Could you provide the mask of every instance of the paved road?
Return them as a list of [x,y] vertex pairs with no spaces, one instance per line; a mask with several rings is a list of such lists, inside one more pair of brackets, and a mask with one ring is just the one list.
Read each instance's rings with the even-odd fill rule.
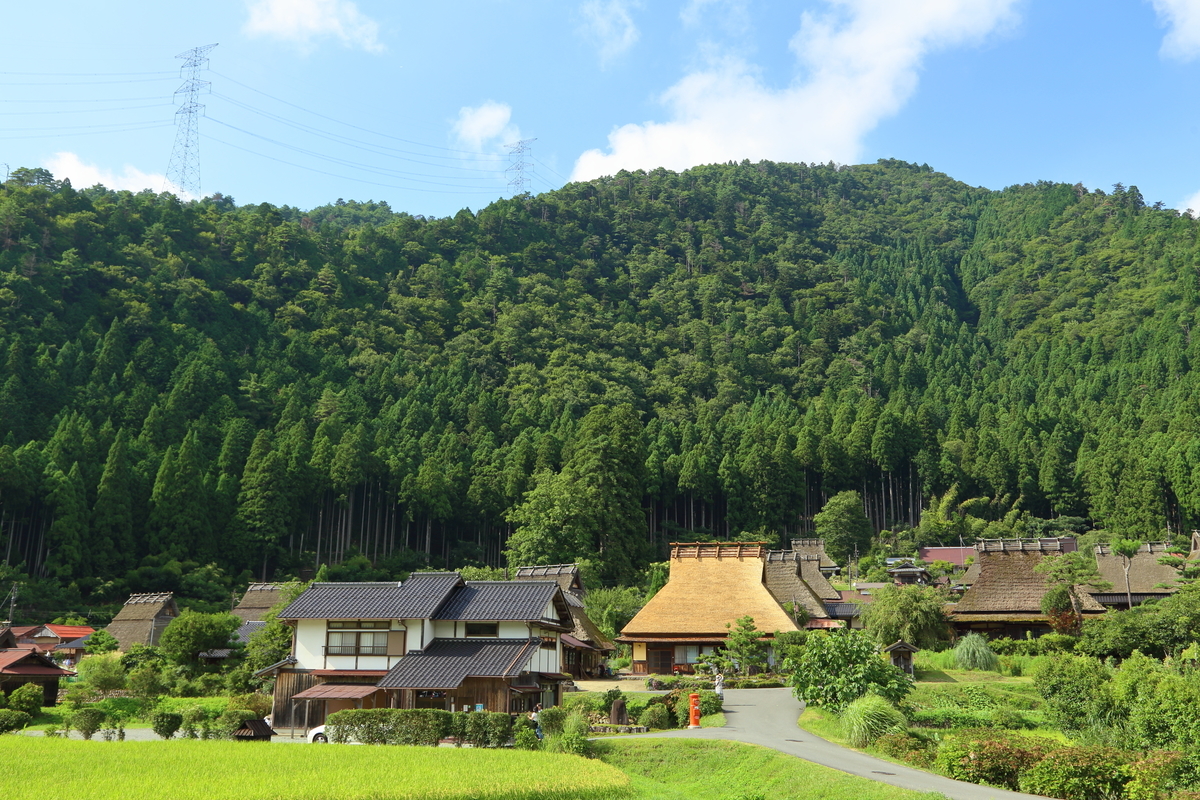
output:
[[727,724],[724,728],[674,731],[640,735],[650,737],[670,737],[732,740],[764,746],[848,773],[912,790],[941,793],[954,800],[1045,800],[1038,796],[1008,791],[954,780],[880,759],[834,744],[798,727],[797,720],[804,707],[787,689],[726,689],[724,706]]

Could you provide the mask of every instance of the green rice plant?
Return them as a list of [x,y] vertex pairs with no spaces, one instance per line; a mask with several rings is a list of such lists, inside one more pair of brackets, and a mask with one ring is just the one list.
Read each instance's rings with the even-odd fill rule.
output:
[[959,640],[953,650],[956,665],[958,669],[972,670],[999,671],[1000,666],[998,658],[989,646],[986,638],[977,633],[971,633]]
[[840,716],[841,730],[850,745],[858,748],[867,747],[886,734],[905,730],[906,722],[904,715],[887,700],[875,694],[869,693],[848,704]]

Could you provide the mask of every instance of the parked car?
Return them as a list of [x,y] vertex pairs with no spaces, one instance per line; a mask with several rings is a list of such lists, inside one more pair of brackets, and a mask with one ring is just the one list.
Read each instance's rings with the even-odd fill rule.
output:
[[311,743],[328,743],[329,740],[325,730],[325,725],[320,725],[310,730],[307,735],[308,741]]

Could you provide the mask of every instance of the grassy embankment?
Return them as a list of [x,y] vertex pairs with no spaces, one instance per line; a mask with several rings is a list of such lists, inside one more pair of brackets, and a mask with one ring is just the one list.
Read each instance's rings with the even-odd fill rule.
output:
[[923,794],[854,776],[766,748],[734,742],[669,739],[609,739],[597,744],[601,759],[631,775],[637,800],[845,800],[917,800],[921,798],[943,798],[938,794]]
[[[0,762],[20,765],[23,775],[54,775],[53,795],[101,800],[264,800],[269,797],[296,800],[600,800],[631,797],[630,778],[614,766],[572,756],[520,751],[405,747],[293,746],[218,741],[92,742],[9,735],[0,738]],[[43,782],[25,780],[8,782],[4,794],[13,800],[42,800],[48,794]]]

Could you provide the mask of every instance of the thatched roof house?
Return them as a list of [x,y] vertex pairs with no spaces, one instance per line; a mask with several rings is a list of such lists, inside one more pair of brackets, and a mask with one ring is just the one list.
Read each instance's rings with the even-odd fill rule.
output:
[[730,624],[747,615],[753,618],[758,629],[768,636],[774,631],[795,631],[798,627],[767,588],[765,581],[766,551],[761,543],[712,543],[708,544],[672,544],[668,582],[624,628],[617,641],[633,644],[633,672],[667,674],[675,671],[690,672],[699,656],[712,651],[724,642]]
[[817,538],[791,539],[791,547],[792,551],[802,555],[814,557],[818,560],[820,571],[826,575],[832,575],[838,571],[839,567],[826,553],[824,540]]
[[[1176,590],[1179,573],[1175,568],[1159,563],[1159,559],[1171,553],[1169,542],[1153,542],[1142,544],[1137,554],[1130,559],[1128,594],[1132,595],[1133,605],[1138,605],[1147,600],[1165,597]],[[1130,602],[1126,591],[1124,558],[1113,553],[1108,544],[1098,544],[1094,549],[1098,570],[1104,579],[1112,584],[1112,588],[1104,592],[1093,592],[1093,597],[1103,605],[1126,607]]]
[[581,598],[586,594],[577,564],[542,565],[518,567],[514,576],[514,580],[553,580],[557,582],[564,593],[569,593]]
[[125,652],[134,644],[157,645],[163,630],[180,614],[172,593],[152,593],[132,594],[106,630],[119,641],[119,650]]
[[[979,576],[956,604],[947,607],[956,630],[964,633],[975,631],[986,632],[992,636],[1022,637],[1028,631],[1039,633],[1050,631],[1049,619],[1041,611],[1041,601],[1049,588],[1046,577],[1034,569],[1048,555],[1062,553],[1058,540],[1028,540],[1027,540],[989,540],[977,542],[976,562]],[[1080,586],[1074,590],[1085,617],[1101,613],[1105,609]]]
[[823,584],[828,585],[818,568],[819,562],[814,558],[790,550],[784,551],[770,551],[766,552],[765,580],[767,589],[780,605],[790,602],[803,609],[810,619],[827,619],[829,615],[821,598],[805,580],[802,574],[802,566],[806,564],[810,566],[810,577],[818,576]]
[[250,583],[238,604],[230,613],[240,618],[244,622],[263,621],[267,612],[282,601],[281,587],[275,584],[267,583]]

